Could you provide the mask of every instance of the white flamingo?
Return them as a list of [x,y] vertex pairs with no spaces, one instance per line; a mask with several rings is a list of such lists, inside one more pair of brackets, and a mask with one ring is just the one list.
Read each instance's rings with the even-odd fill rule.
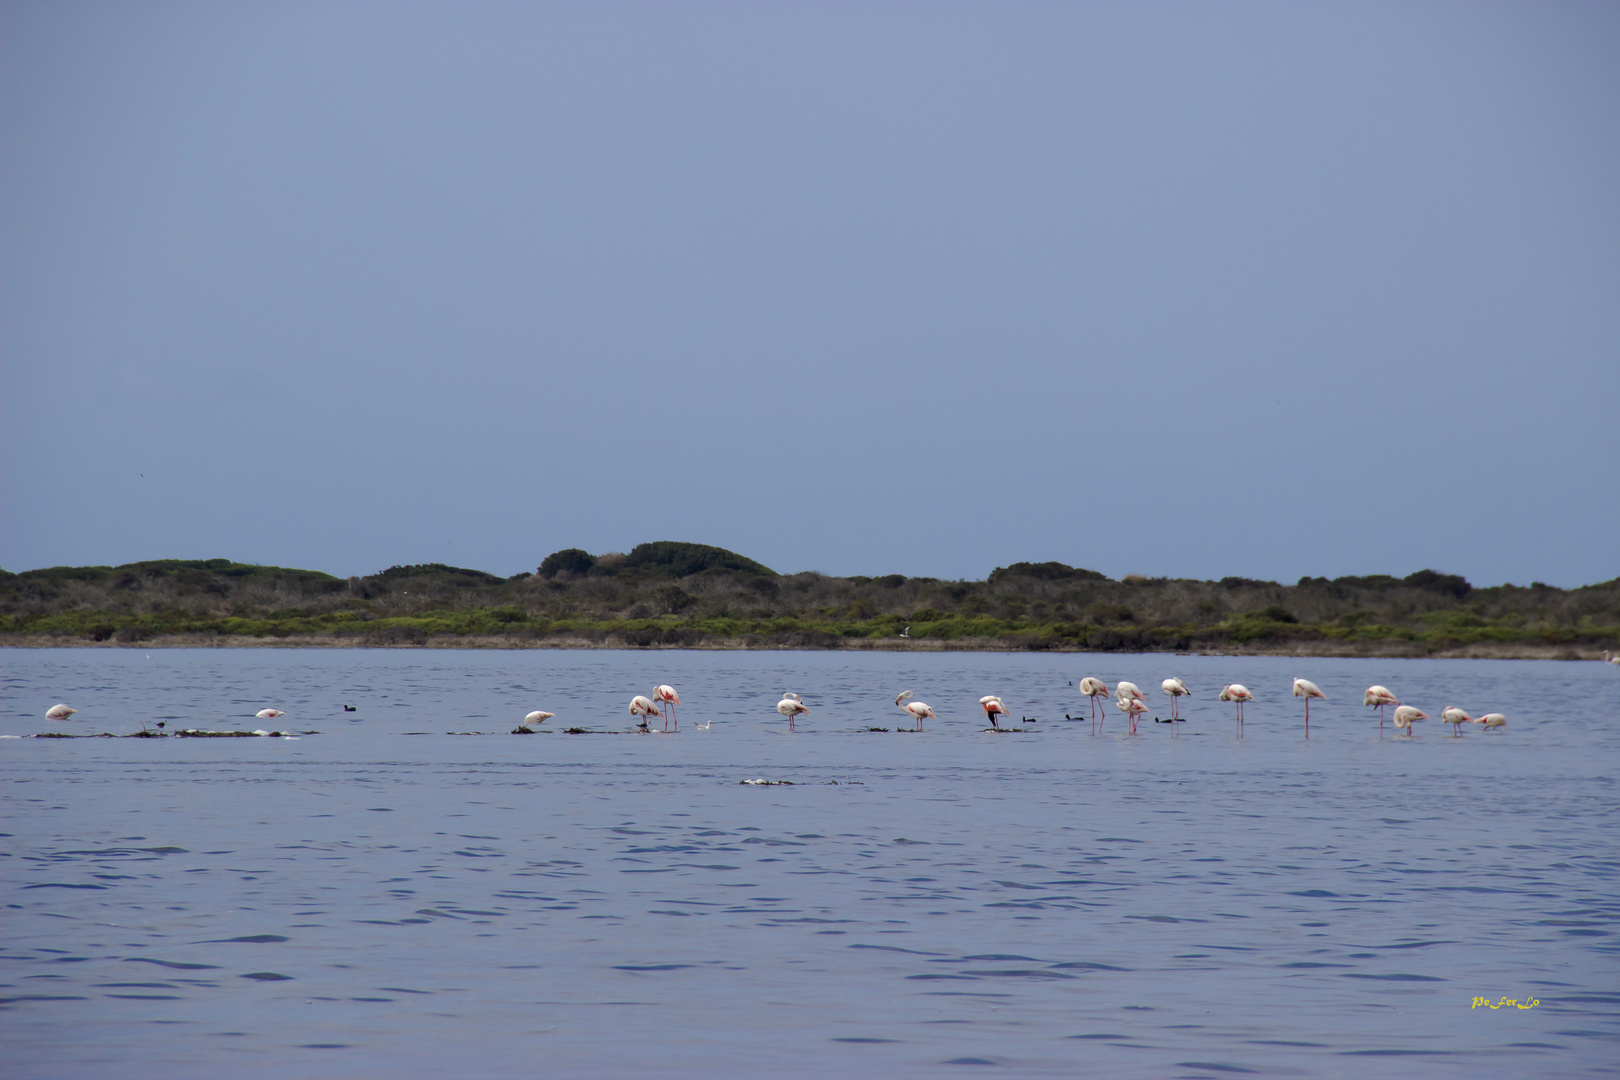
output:
[[1293,681],[1293,696],[1305,698],[1305,732],[1308,739],[1309,725],[1309,702],[1311,698],[1325,699],[1325,693],[1315,684],[1311,681],[1295,677]]
[[1408,736],[1412,735],[1412,725],[1419,720],[1426,720],[1430,717],[1415,707],[1407,705],[1400,705],[1394,710],[1393,723],[1396,728]]
[[992,695],[988,695],[979,699],[980,703],[993,727],[999,729],[999,724],[997,720],[997,715],[1009,715],[1000,697]]
[[1137,735],[1137,721],[1140,715],[1148,710],[1144,701],[1138,697],[1127,697],[1122,695],[1116,699],[1116,705],[1119,709],[1127,714],[1129,721],[1129,734]]
[[527,727],[537,726],[546,720],[555,717],[554,713],[542,711],[534,711],[527,714],[522,721],[522,726]]
[[640,727],[644,729],[648,727],[647,718],[653,716],[664,716],[657,704],[651,699],[645,696],[637,695],[631,701],[628,708],[631,715],[640,718]]
[[1487,732],[1492,729],[1505,727],[1507,722],[1505,715],[1498,713],[1490,713],[1477,718],[1475,722],[1480,723]]
[[1609,651],[1605,650],[1603,654],[1604,661],[1611,665],[1620,666],[1620,654],[1612,655]]
[[1188,696],[1191,692],[1180,678],[1169,678],[1162,681],[1161,687],[1164,692],[1172,697],[1172,721],[1180,719],[1178,712],[1179,697]]
[[255,714],[255,718],[264,719],[276,719],[286,714],[283,710],[272,708],[267,708],[259,711]]
[[809,710],[802,702],[798,694],[790,692],[785,692],[781,700],[777,703],[776,708],[779,713],[788,719],[789,725],[789,732],[795,730],[794,720],[798,715],[807,714]]
[[674,721],[674,727],[678,732],[678,720],[671,705],[680,704],[680,700],[674,687],[667,684],[661,684],[654,688],[654,696],[656,700],[664,704],[667,712],[666,725],[668,731],[670,721]]
[[1460,735],[1460,724],[1475,722],[1474,718],[1464,710],[1453,706],[1448,706],[1442,711],[1441,722],[1452,724],[1454,735]]
[[1364,705],[1378,708],[1380,716],[1380,732],[1382,732],[1385,715],[1385,707],[1389,705],[1399,706],[1401,703],[1390,690],[1380,685],[1372,685],[1364,692]]
[[[1091,705],[1091,716],[1093,724],[1093,735],[1099,730],[1099,718],[1097,697],[1108,697],[1110,693],[1109,689],[1103,681],[1092,677],[1086,677],[1081,680],[1079,686],[1080,693],[1090,699]],[[1106,717],[1106,708],[1104,707],[1102,716]]]
[[48,709],[45,714],[45,718],[52,721],[68,721],[78,710],[63,703],[59,703]]
[[1236,720],[1240,735],[1243,723],[1243,703],[1254,700],[1253,695],[1243,684],[1229,684],[1223,688],[1218,697],[1220,701],[1228,701],[1236,703]]
[[918,701],[907,701],[906,699],[913,697],[913,692],[908,690],[898,695],[895,700],[895,704],[916,720],[915,730],[922,730],[922,722],[924,718],[937,719],[935,712],[928,704]]

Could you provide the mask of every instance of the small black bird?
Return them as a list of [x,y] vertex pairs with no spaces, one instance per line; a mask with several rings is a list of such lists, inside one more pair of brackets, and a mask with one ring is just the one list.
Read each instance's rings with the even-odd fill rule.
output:
[[355,706],[349,705],[344,705],[343,707],[344,711],[349,712],[353,712],[357,711]]

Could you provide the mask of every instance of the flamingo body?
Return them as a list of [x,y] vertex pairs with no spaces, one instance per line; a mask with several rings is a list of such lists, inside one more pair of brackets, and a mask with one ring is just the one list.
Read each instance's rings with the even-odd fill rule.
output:
[[1223,688],[1218,696],[1218,700],[1234,702],[1236,710],[1236,720],[1241,734],[1241,728],[1243,721],[1243,707],[1244,703],[1254,700],[1253,694],[1243,684],[1229,684]]
[[1460,734],[1460,727],[1462,723],[1470,723],[1475,722],[1474,718],[1465,711],[1454,706],[1449,706],[1442,711],[1441,721],[1453,725],[1454,735]]
[[1183,681],[1178,678],[1169,678],[1162,681],[1161,688],[1164,692],[1172,697],[1172,720],[1179,719],[1178,709],[1180,696],[1189,696],[1191,692],[1186,686]]
[[802,702],[796,693],[786,692],[781,700],[777,703],[776,708],[779,713],[789,720],[789,730],[794,730],[794,721],[797,716],[808,713],[809,709]]
[[1309,727],[1309,702],[1311,698],[1325,699],[1325,693],[1314,683],[1306,679],[1297,678],[1293,679],[1293,696],[1305,698],[1305,728],[1307,738]]
[[678,731],[678,720],[675,716],[675,712],[671,705],[680,704],[680,700],[674,687],[667,684],[660,684],[654,688],[653,695],[656,700],[664,704],[667,713],[666,722],[666,731],[670,722],[673,721]]
[[1130,734],[1136,734],[1136,725],[1139,716],[1147,710],[1145,702],[1138,697],[1126,697],[1122,696],[1116,699],[1116,706],[1123,712],[1127,714],[1130,724]]
[[[1082,695],[1088,696],[1091,704],[1091,716],[1093,724],[1093,735],[1099,731],[1100,725],[1097,698],[1102,697],[1107,697],[1110,692],[1106,684],[1101,680],[1091,677],[1084,677],[1079,684],[1079,690]],[[1103,708],[1104,718],[1107,710]]]
[[255,718],[266,719],[274,719],[286,714],[283,710],[272,708],[267,708],[261,710],[255,714]]
[[1400,705],[1394,711],[1393,721],[1396,728],[1410,735],[1412,726],[1416,721],[1429,719],[1430,717],[1415,707],[1407,705]]
[[981,698],[979,702],[984,710],[993,727],[999,728],[997,717],[1009,715],[1001,699],[997,696],[988,695]]
[[1380,731],[1382,731],[1385,706],[1390,705],[1400,706],[1400,702],[1390,690],[1380,685],[1372,685],[1364,693],[1364,705],[1370,707],[1377,707],[1380,715]]
[[1475,722],[1480,723],[1487,731],[1497,728],[1505,727],[1507,722],[1505,715],[1498,713],[1490,713],[1477,718]]
[[552,718],[555,714],[543,711],[534,711],[527,714],[523,721],[523,726],[533,726],[542,723],[546,720]]
[[647,727],[647,717],[656,716],[662,717],[663,713],[652,699],[642,695],[637,695],[631,701],[628,708],[630,715],[641,718],[640,726]]
[[922,719],[937,719],[935,712],[928,704],[918,701],[906,701],[913,696],[912,691],[904,691],[895,700],[895,704],[916,720],[916,730],[922,730]]
[[60,702],[48,709],[45,714],[46,719],[54,721],[66,721],[79,710]]

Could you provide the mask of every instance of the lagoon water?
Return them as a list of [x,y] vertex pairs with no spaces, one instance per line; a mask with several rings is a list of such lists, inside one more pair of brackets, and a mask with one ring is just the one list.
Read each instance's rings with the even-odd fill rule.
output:
[[[1614,774],[1620,723],[1620,671],[1595,663],[1055,655],[375,650],[76,650],[0,650],[0,733],[134,731],[147,724],[251,731],[266,704],[288,710],[274,726],[320,733],[285,739],[1,740],[5,800],[0,1059],[7,1077],[277,1077],[843,1075],[1587,1077],[1620,1074],[1620,831]],[[1137,681],[1155,705],[1133,739],[1115,709],[1096,738],[1071,684],[1086,675]],[[633,734],[625,704],[660,681],[680,688],[679,734]],[[1411,740],[1383,732],[1359,694],[1376,681],[1435,716]],[[1444,705],[1508,714],[1506,730],[1452,738],[1437,719]],[[988,734],[976,700],[998,692],[1027,732]],[[1256,691],[1242,740],[1216,691],[1232,680]],[[1174,737],[1158,681],[1173,674],[1196,692]],[[1307,742],[1289,680],[1298,674],[1323,686]],[[797,690],[813,710],[793,735],[772,709],[782,690]],[[916,734],[891,700],[906,688],[940,717]],[[557,713],[542,735],[511,736],[516,719],[536,707]],[[65,726],[41,719],[57,700],[82,710]]]

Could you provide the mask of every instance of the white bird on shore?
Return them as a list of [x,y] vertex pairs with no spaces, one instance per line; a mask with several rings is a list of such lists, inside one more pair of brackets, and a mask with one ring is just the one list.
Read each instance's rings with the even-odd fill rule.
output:
[[1180,719],[1178,713],[1179,697],[1190,695],[1191,692],[1180,678],[1167,678],[1161,682],[1161,687],[1164,692],[1172,697],[1172,720]]
[[[1079,683],[1080,694],[1090,697],[1093,728],[1093,734],[1097,734],[1099,722],[1097,697],[1109,697],[1110,691],[1106,684],[1100,680],[1092,677],[1085,677]],[[1103,708],[1104,718],[1107,710]]]
[[45,714],[46,719],[54,721],[66,721],[79,710],[60,702],[48,709]]
[[1000,729],[997,719],[997,715],[1009,715],[1001,699],[994,695],[989,695],[978,699],[993,727]]
[[273,708],[266,708],[259,711],[255,714],[255,718],[264,719],[274,719],[285,715],[285,711]]
[[1229,684],[1223,688],[1217,698],[1222,701],[1228,701],[1236,703],[1236,720],[1240,735],[1243,722],[1243,703],[1253,700],[1253,694],[1243,684]]
[[640,718],[640,725],[644,730],[648,725],[647,718],[651,716],[664,716],[657,704],[651,699],[645,696],[637,695],[631,701],[628,708],[631,715]]
[[524,727],[536,726],[553,717],[556,714],[543,711],[534,711],[527,714],[523,719],[522,723]]
[[799,715],[806,714],[810,711],[802,702],[798,694],[791,692],[785,692],[781,700],[777,703],[776,708],[779,713],[788,719],[789,725],[789,732],[795,730],[795,718]]
[[1412,734],[1412,726],[1416,721],[1429,719],[1429,716],[1415,707],[1407,705],[1400,705],[1394,710],[1393,721],[1395,727],[1409,736]]
[[1452,724],[1454,735],[1460,735],[1460,724],[1465,723],[1475,722],[1473,717],[1464,710],[1453,706],[1448,706],[1442,712],[1442,722]]
[[1293,696],[1305,698],[1305,731],[1307,739],[1309,730],[1309,702],[1311,698],[1325,699],[1325,693],[1315,684],[1311,681],[1295,677],[1293,681]]
[[666,730],[669,730],[669,722],[673,720],[675,728],[678,732],[678,720],[671,705],[680,704],[680,700],[674,687],[667,684],[661,684],[654,688],[654,696],[656,700],[664,704],[668,715],[666,719]]
[[935,712],[928,704],[918,701],[907,701],[906,699],[913,697],[913,692],[908,690],[898,695],[895,700],[895,704],[916,720],[916,730],[922,730],[922,722],[924,718],[937,719]]

